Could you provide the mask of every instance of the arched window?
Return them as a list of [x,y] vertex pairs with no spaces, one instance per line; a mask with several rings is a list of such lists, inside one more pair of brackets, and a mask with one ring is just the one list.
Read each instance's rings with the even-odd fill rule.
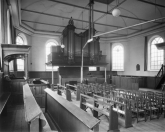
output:
[[[48,62],[48,56],[51,52],[51,46],[57,46],[58,44],[58,42],[52,39],[53,40],[48,40],[46,44],[46,62]],[[52,67],[51,66],[47,66],[46,64],[46,70],[52,70]],[[58,67],[59,66],[55,66],[54,69],[54,71],[57,71]]]
[[114,46],[112,50],[112,70],[117,71],[123,71],[124,69],[124,49],[122,45],[120,44],[118,44]]
[[162,50],[156,49],[158,48],[154,45],[156,44],[164,42],[163,38],[159,36],[157,36],[152,38],[151,38],[149,42],[150,48],[150,53],[149,51],[150,55],[149,54],[150,58],[150,62],[149,65],[150,63],[149,67],[150,65],[150,70],[156,70],[156,71],[160,69],[162,64],[164,64],[164,51]]
[[[16,38],[16,44],[19,45],[27,45],[27,41],[26,36],[22,33],[18,34],[18,36]],[[17,59],[17,71],[24,71],[24,60],[22,59]]]

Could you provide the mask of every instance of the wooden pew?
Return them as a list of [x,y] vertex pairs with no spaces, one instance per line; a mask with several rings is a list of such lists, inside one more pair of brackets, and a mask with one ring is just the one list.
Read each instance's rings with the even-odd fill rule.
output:
[[123,127],[127,128],[132,127],[132,112],[130,108],[129,107],[129,100],[124,98],[120,97],[113,98],[113,100],[110,100],[107,98],[96,95],[94,95],[94,98],[103,99],[103,100],[108,102],[113,103],[113,109],[115,112],[116,110],[119,115],[123,115],[125,117],[118,116],[118,119],[119,125],[120,123]]
[[[71,91],[68,86],[66,88],[65,86],[59,84],[57,84],[57,93],[58,93],[58,95],[61,95],[61,92],[64,92],[64,94],[66,94],[66,100],[68,100],[68,101],[73,101],[71,100]],[[62,87],[64,90],[61,89]],[[65,90],[65,91],[64,91]]]
[[[109,122],[109,130],[107,131],[115,132],[119,131],[118,126],[118,116],[117,111],[114,111],[113,109],[113,105],[114,101],[111,101],[111,103],[104,102],[104,101],[99,99],[99,100],[95,98],[93,98],[89,96],[82,94],[80,96],[80,108],[86,111],[87,108],[90,108],[92,111],[94,117],[98,118],[98,113],[102,113],[101,114],[106,116],[108,118]],[[105,105],[107,106],[104,110],[99,108],[99,105],[105,106]],[[96,96],[98,97],[97,94]],[[107,100],[109,100],[108,98]],[[91,103],[92,101],[92,105]]]
[[43,84],[29,84],[29,86],[31,90],[32,94],[33,92],[33,96],[34,96],[36,101],[41,108],[44,108],[45,106],[45,94],[44,89],[49,87],[46,85],[48,84],[41,83]]
[[46,102],[45,111],[46,111],[53,122],[57,127],[59,131],[66,132],[92,132],[90,131],[98,132],[99,130],[99,120],[93,117],[76,106],[57,94],[57,93],[47,88],[46,90],[45,88],[46,96]]
[[23,94],[24,102],[25,118],[26,122],[28,122],[29,130],[30,132],[34,131],[32,132],[44,132],[51,131],[51,129],[42,111],[38,105],[34,97],[28,84],[25,84],[23,87]]
[[0,115],[5,115],[3,116],[7,115],[7,103],[11,94],[9,93],[1,93],[0,98]]
[[[77,88],[77,86],[69,85],[71,84],[65,84],[67,85],[67,89],[73,92],[76,92],[76,100],[79,101],[80,99],[80,89]],[[70,89],[69,87],[73,87],[75,90]]]

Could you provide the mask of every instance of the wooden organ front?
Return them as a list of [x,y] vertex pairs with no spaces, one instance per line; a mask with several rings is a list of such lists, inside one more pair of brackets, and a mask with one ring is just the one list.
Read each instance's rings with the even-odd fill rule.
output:
[[[52,53],[48,55],[48,65],[59,66],[63,67],[64,66],[73,66],[80,67],[81,65],[82,49],[85,44],[89,38],[89,30],[87,30],[84,32],[79,34],[75,33],[75,28],[74,23],[72,18],[71,18],[68,24],[63,31],[62,34],[63,35],[62,42],[65,47],[66,48],[61,48],[61,46],[52,46],[51,52]],[[86,45],[83,52],[84,62],[83,61],[85,67],[92,66],[106,66],[107,64],[105,60],[105,58],[106,56],[101,54],[100,48],[99,37],[92,42]],[[95,32],[95,30],[92,31],[94,32],[93,35]]]

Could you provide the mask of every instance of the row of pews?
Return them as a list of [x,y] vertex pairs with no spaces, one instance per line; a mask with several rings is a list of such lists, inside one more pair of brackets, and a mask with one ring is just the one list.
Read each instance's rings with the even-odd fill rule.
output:
[[104,95],[106,91],[113,90],[115,89],[115,85],[109,84],[101,84],[95,83],[83,84],[80,83],[76,85],[65,84],[67,85],[65,86],[58,84],[57,85],[57,92],[60,96],[62,94],[60,93],[65,93],[66,97],[67,100],[70,101],[71,101],[71,93],[74,92],[76,96],[76,100],[79,101],[80,99],[80,93],[84,94],[89,95],[95,94],[103,96],[103,93]]
[[25,84],[23,87],[24,102],[25,118],[27,122],[29,127],[29,131],[32,132],[32,131],[39,132],[54,131],[54,132],[58,130],[58,131],[69,132],[67,131],[76,132],[88,132],[86,131],[93,132],[91,131],[98,132],[99,130],[99,126],[100,120],[99,120],[94,117],[93,117],[87,113],[71,103],[60,96],[54,91],[53,92],[50,88],[46,88],[44,89],[45,95],[45,110],[44,114],[43,112],[37,103],[32,92],[33,89],[29,87],[29,84]]
[[[74,87],[76,92],[79,91],[80,95],[80,108],[86,111],[89,107],[92,112],[94,117],[99,118],[98,113],[100,113],[106,116],[109,120],[109,130],[118,130],[118,125],[112,123],[117,122],[126,128],[131,127],[133,118],[137,118],[137,122],[142,121],[147,121],[147,120],[149,116],[150,120],[155,119],[159,119],[159,117],[163,114],[164,118],[165,116],[165,93],[154,92],[148,91],[142,91],[128,90],[116,89],[114,85],[108,84],[99,84],[93,83],[95,84],[90,83],[92,84],[79,84],[76,86],[72,86]],[[70,91],[69,87],[64,87]],[[59,87],[61,87],[60,84]],[[112,114],[109,113],[114,113]],[[110,121],[113,120],[112,122]]]
[[[137,122],[139,122],[139,117],[142,113],[144,115],[144,119],[142,120],[146,121],[148,116],[150,117],[150,120],[155,119],[159,119],[160,115],[163,114],[165,118],[165,93],[154,92],[148,91],[146,92],[142,91],[138,91],[122,90],[118,89],[112,90],[114,89],[110,89],[108,90],[103,90],[97,95],[101,95],[104,99],[104,101],[106,100],[106,104],[108,102],[110,102],[110,104],[114,101],[119,102],[126,105],[126,107],[118,105],[116,107],[116,104],[113,105],[114,109],[118,109],[118,111],[123,111],[123,112],[127,110],[126,109],[130,112],[126,112],[124,113],[129,113],[132,117],[125,115],[125,118],[129,117],[130,122],[131,124],[132,119],[131,118],[135,117],[137,118]],[[92,95],[88,93],[85,95],[89,95],[94,98],[95,98],[95,95],[93,93]],[[131,126],[130,123],[128,126]],[[86,92],[86,88],[85,86],[85,90]],[[125,127],[127,127],[126,124]],[[111,99],[109,100],[106,99]],[[90,92],[90,89],[89,90]]]
[[[119,124],[126,128],[134,126],[132,124],[133,118],[137,118],[137,122],[142,121],[147,121],[147,118],[150,117],[150,119],[159,118],[162,113],[165,118],[165,94],[163,93],[152,92],[148,91],[148,92],[137,91],[116,89],[114,85],[108,84],[104,84],[90,83],[88,84],[82,84],[74,85],[66,84],[66,86],[61,85],[57,83],[57,92],[54,91],[48,88],[44,89],[45,95],[45,114],[58,129],[60,131],[95,131],[99,131],[99,125],[100,121],[99,117],[103,115],[106,116],[109,121],[109,131],[119,131],[118,124]],[[72,94],[70,93],[75,93],[76,97],[76,100],[80,100],[80,108],[71,103],[72,99]],[[66,94],[66,100],[61,96],[62,92]],[[91,110],[93,117],[86,112],[89,110]],[[26,120],[32,122],[36,117],[40,119],[40,116],[37,116],[31,120]],[[25,101],[25,104],[32,101]],[[36,108],[40,114],[40,110],[36,107]],[[25,95],[30,92],[24,92]],[[25,110],[27,115],[28,111],[29,110]],[[25,98],[26,100],[26,95]]]

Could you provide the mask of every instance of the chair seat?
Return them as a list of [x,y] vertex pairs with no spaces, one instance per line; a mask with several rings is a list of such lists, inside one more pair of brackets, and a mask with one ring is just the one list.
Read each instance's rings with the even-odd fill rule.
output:
[[152,110],[157,110],[159,108],[154,107],[151,107]]
[[140,109],[138,109],[136,108],[131,111],[136,112],[144,112],[146,110]]

